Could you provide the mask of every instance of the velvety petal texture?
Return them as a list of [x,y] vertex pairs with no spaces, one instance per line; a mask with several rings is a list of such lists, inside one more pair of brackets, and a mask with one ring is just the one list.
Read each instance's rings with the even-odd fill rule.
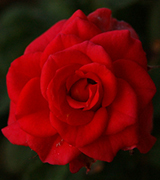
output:
[[146,153],[151,149],[157,139],[151,135],[152,127],[153,112],[152,99],[156,91],[156,88],[147,71],[147,59],[141,43],[136,32],[128,23],[114,19],[111,14],[111,10],[104,8],[100,8],[86,16],[81,10],[77,10],[69,19],[59,21],[31,43],[27,47],[23,55],[12,62],[6,77],[8,94],[10,99],[10,111],[7,126],[2,129],[2,133],[11,143],[19,145],[28,146],[37,153],[42,162],[59,165],[64,165],[69,163],[69,168],[72,173],[76,173],[83,167],[87,168],[87,173],[91,169],[91,165],[97,160],[111,162],[119,150],[131,150],[137,147],[141,153]]

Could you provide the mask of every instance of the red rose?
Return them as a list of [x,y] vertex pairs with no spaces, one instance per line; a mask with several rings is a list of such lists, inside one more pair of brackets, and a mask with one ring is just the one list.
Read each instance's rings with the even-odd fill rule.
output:
[[145,53],[136,33],[130,25],[124,22],[120,22],[111,17],[111,10],[104,8],[95,11],[87,16],[82,11],[78,10],[67,20],[63,20],[57,23],[30,44],[26,49],[24,54],[12,63],[7,75],[7,83],[8,93],[11,100],[8,126],[2,129],[3,134],[14,144],[27,146],[36,151],[42,161],[52,164],[64,165],[70,162],[70,171],[74,173],[78,171],[82,166],[86,166],[89,170],[91,164],[96,160],[111,162],[116,154],[120,149],[125,150],[139,149],[141,153],[147,153],[155,142],[155,138],[151,136],[153,108],[152,107],[152,99],[155,93],[156,89],[154,84],[147,72],[147,62]]

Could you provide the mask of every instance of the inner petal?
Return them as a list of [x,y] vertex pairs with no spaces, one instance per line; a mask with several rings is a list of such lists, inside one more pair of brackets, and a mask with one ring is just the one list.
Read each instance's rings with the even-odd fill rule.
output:
[[78,101],[85,102],[88,100],[89,96],[88,86],[88,82],[86,78],[84,78],[77,81],[77,82],[73,84],[70,90],[70,95],[73,99]]

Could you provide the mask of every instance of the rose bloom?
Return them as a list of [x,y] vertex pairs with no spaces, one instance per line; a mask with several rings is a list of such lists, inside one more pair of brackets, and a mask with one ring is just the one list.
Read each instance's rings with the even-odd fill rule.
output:
[[81,10],[77,10],[68,20],[61,20],[53,26],[29,45],[22,56],[13,61],[7,75],[7,87],[10,100],[11,99],[8,126],[2,129],[3,134],[11,143],[19,145],[28,146],[37,153],[42,162],[46,162],[51,164],[64,165],[69,163],[70,171],[74,173],[84,166],[89,170],[92,163],[99,160],[111,162],[116,154],[120,150],[131,150],[137,147],[141,153],[147,153],[154,144],[156,139],[151,135],[153,110],[152,99],[156,91],[156,88],[147,71],[147,64],[146,55],[137,34],[131,26],[125,22],[117,20],[111,17],[111,10],[104,8],[100,8],[86,16]]

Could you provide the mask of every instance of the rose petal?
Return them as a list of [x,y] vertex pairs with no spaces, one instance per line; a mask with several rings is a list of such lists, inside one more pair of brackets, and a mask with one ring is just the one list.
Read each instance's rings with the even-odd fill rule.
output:
[[125,30],[126,29],[130,31],[132,37],[138,39],[139,39],[139,38],[136,32],[132,27],[132,26],[127,23],[123,21],[118,21],[114,18],[112,18],[111,21],[111,30]]
[[135,62],[123,59],[119,60],[117,60],[117,61],[113,63],[115,75],[118,77],[123,79],[127,81],[132,87],[136,93],[138,98],[139,105],[139,109],[142,109],[150,102],[154,95],[156,91],[156,88],[152,80],[147,72],[140,66],[136,63]]
[[111,14],[111,10],[106,8],[101,8],[97,9],[97,10],[93,12],[88,15],[88,20],[95,24],[102,32],[108,31],[110,28]]
[[21,92],[20,97],[19,95],[19,100],[17,104],[16,112],[16,116],[21,127],[24,131],[32,135],[43,137],[44,136],[48,136],[53,135],[57,132],[56,131],[51,125],[49,119],[49,111],[47,101],[45,101],[45,100],[41,94],[40,89],[39,78],[34,78],[27,83]]
[[78,50],[75,50],[74,48],[74,50],[71,48],[64,50],[56,53],[56,54],[51,55],[51,56],[55,62],[59,67],[62,67],[66,65],[74,63],[75,64],[79,64],[83,65],[89,63],[91,63],[92,62],[89,57],[85,54]]
[[109,105],[114,99],[116,95],[117,91],[116,84],[117,84],[115,76],[114,76],[110,70],[106,68],[106,66],[96,63],[90,63],[92,64],[88,64],[81,67],[80,70],[86,72],[92,72],[96,74],[100,79],[102,83],[104,94],[103,93],[102,107],[105,107]]
[[[67,77],[71,77],[69,76],[75,73],[74,72],[82,65],[75,64],[71,64],[71,65],[66,66],[57,70],[55,77],[52,80],[48,87],[47,93],[50,109],[54,114],[56,117],[62,121],[74,126],[81,125],[88,123],[91,121],[94,114],[94,112],[93,111],[89,111],[83,112],[80,110],[74,109],[71,107],[69,105],[66,99],[67,97],[66,81]],[[55,108],[57,109],[55,112]]]
[[91,122],[85,125],[81,126],[72,126],[61,121],[59,121],[51,112],[51,117],[50,115],[52,125],[53,125],[63,139],[70,144],[71,144],[77,147],[80,147],[90,143],[96,140],[104,131],[108,122],[108,117],[107,113],[106,108],[100,108],[95,114]]
[[87,170],[86,173],[89,171],[90,171],[92,163],[96,162],[95,161],[95,160],[89,157],[82,153],[74,159],[69,163],[69,168],[71,173],[75,173],[79,171],[82,167],[86,167]]
[[47,93],[46,95],[47,88],[50,82],[54,76],[56,71],[58,68],[57,64],[55,62],[51,56],[49,56],[48,60],[47,60],[42,69],[40,81],[40,86],[42,94],[45,99],[47,99]]
[[12,62],[7,75],[7,85],[8,93],[10,98],[13,102],[17,102],[18,97],[21,91],[24,86],[30,79],[35,77],[39,77],[41,72],[39,64],[41,53],[33,53],[35,54],[30,54],[24,55],[18,58]]
[[94,141],[94,142],[83,147],[79,147],[78,149],[82,152],[88,156],[93,158],[97,160],[108,161],[106,162],[111,162],[116,154],[120,149],[132,149],[137,146],[136,145],[138,141],[138,138],[136,126],[135,126],[131,125],[133,126],[128,127],[124,130],[116,134],[108,136],[102,136],[98,139]]
[[68,163],[80,154],[80,151],[76,148],[68,144],[57,134],[56,135],[49,137],[44,138],[36,137],[28,135],[27,137],[28,143],[31,149],[32,149],[36,152],[37,152],[42,162],[45,162],[56,165],[64,165]]
[[30,43],[27,47],[24,53],[24,54],[28,54],[38,52],[43,52],[46,47],[53,38],[55,38],[56,35],[60,32],[63,27],[64,23],[65,25],[66,20],[62,20],[58,22],[50,28],[40,36]]
[[74,18],[69,24],[65,26],[61,32],[65,34],[73,34],[77,36],[83,40],[88,40],[100,33],[101,33],[101,30],[98,28],[92,23],[87,20],[82,19],[78,17]]
[[52,106],[54,106],[58,108],[58,109],[60,108],[60,104],[63,102],[66,97],[66,85],[65,87],[66,79],[70,76],[74,74],[74,72],[82,65],[77,64],[73,64],[61,68],[57,70],[55,75],[51,82],[50,83],[47,90],[48,101],[50,106],[51,111],[52,110]]
[[44,51],[41,58],[41,68],[47,60],[50,55],[63,50],[68,48],[74,45],[82,42],[82,40],[78,37],[72,34],[63,34],[61,33],[55,37],[47,46]]
[[35,136],[40,137],[44,137],[51,136],[57,133],[57,132],[51,125],[49,119],[49,111],[45,110],[47,111],[44,111],[38,112],[23,116],[23,117],[18,120],[18,122],[20,125],[21,129],[22,129],[29,134]]
[[84,102],[80,102],[73,99],[69,96],[65,97],[67,98],[67,101],[70,106],[75,109],[80,109],[85,107],[86,103]]
[[137,105],[138,105],[137,101],[137,97],[134,91],[130,85],[125,81],[121,79],[118,78],[117,81],[118,82],[117,87],[117,95],[115,99],[110,106],[108,110],[110,117],[108,126],[106,130],[106,134],[114,134],[119,132],[126,128],[126,127],[131,125],[137,122],[137,118],[138,114],[137,109],[138,109]]
[[21,129],[18,123],[16,122],[13,123],[2,129],[2,132],[5,137],[13,144],[19,145],[28,146],[27,139],[26,140],[27,133],[22,130]]
[[95,44],[89,41],[83,41],[85,42],[76,45],[71,48],[74,49],[75,49],[80,51],[88,56],[91,60],[92,61],[100,64],[104,64],[107,68],[111,69],[112,67],[112,61],[110,57],[106,52],[102,46],[98,45]]
[[86,103],[87,106],[82,110],[89,110],[93,107],[95,106],[99,99],[99,89],[97,84],[93,85],[90,84],[89,87],[89,98],[87,102]]
[[83,102],[87,101],[89,97],[88,84],[87,79],[85,78],[83,78],[79,80],[73,84],[70,90],[70,96],[74,99],[78,101]]
[[67,26],[69,24],[76,18],[78,17],[79,18],[85,20],[87,20],[87,16],[80,10],[76,10],[78,11],[75,11],[72,15],[67,21],[65,25]]
[[111,31],[104,33],[98,35],[92,38],[91,41],[96,44],[100,45],[106,50],[107,54],[111,57],[112,61],[116,61],[118,59],[129,59],[136,62],[140,65],[145,69],[147,70],[147,64],[146,55],[144,51],[143,50],[141,43],[138,39],[133,39],[131,36],[129,31],[127,30],[114,30],[116,31]]
[[[41,88],[43,96],[47,99],[46,95],[46,91],[49,84],[49,83],[54,76],[57,69],[62,67],[66,65],[73,64],[82,64],[80,65],[86,64],[91,62],[91,61],[86,55],[81,52],[76,50],[70,50],[72,49],[68,50],[60,51],[60,52],[53,55],[50,55],[48,59],[44,65],[42,70],[41,79]],[[64,72],[63,75],[64,77]],[[65,62],[64,60],[65,58]]]

